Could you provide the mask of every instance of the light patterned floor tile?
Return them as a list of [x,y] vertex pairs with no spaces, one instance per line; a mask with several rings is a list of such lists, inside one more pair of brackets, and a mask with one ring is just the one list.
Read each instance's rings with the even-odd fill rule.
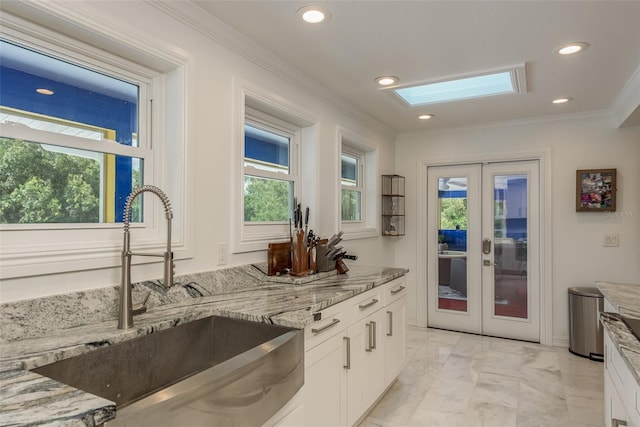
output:
[[536,344],[441,330],[408,327],[408,359],[406,367],[396,382],[362,422],[360,427],[457,427],[508,427],[599,426],[604,417],[603,400],[603,364],[571,354],[567,349],[547,347]]

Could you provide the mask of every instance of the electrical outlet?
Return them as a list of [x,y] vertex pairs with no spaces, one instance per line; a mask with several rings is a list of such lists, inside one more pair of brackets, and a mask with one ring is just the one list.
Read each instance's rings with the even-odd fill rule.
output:
[[227,264],[228,260],[228,244],[226,243],[220,242],[222,243],[218,243],[218,257],[217,264],[219,265],[223,265]]
[[618,247],[619,245],[619,234],[615,233],[611,233],[613,234],[606,234],[604,238],[604,241],[603,246],[606,247]]

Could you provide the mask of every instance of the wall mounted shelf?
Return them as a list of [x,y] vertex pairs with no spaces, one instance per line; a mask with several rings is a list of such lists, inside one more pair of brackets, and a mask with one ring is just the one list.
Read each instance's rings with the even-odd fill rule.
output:
[[405,177],[397,175],[382,175],[382,236],[404,236],[405,232]]

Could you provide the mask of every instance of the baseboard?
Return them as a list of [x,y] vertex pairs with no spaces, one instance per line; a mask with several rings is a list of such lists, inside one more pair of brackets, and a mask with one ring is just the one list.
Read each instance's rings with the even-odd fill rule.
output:
[[555,347],[569,348],[569,338],[567,337],[553,337],[552,342],[552,346]]

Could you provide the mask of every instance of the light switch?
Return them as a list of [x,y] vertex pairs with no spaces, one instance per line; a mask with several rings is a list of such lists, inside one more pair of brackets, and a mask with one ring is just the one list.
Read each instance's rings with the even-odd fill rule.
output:
[[619,234],[617,233],[612,233],[610,234],[606,234],[604,240],[603,246],[606,247],[618,247],[619,245]]

